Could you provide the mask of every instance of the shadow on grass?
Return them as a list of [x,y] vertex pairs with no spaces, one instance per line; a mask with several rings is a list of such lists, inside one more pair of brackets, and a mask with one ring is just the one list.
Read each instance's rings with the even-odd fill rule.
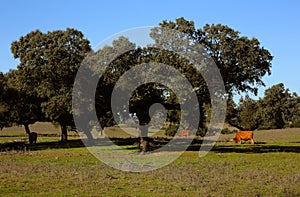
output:
[[30,145],[28,142],[9,142],[0,144],[0,152],[11,151],[24,151],[28,150],[33,151],[51,149],[57,149],[70,148],[74,148],[85,147],[83,143],[80,139],[76,140],[70,140],[67,142],[59,142],[61,141],[54,142],[56,141],[50,142],[39,142],[35,144]]
[[[300,153],[300,145],[285,145],[287,144],[280,145],[268,144],[265,142],[257,142],[253,145],[249,144],[234,144],[231,142],[230,142],[220,145],[220,144],[213,147],[212,152],[223,153],[232,153],[230,152],[239,153],[259,153],[282,152],[289,152]],[[73,139],[66,142],[39,142],[35,144],[31,145],[26,142],[12,142],[4,143],[0,144],[0,152],[13,151],[24,151],[28,150],[33,151],[51,149],[56,149],[77,148],[86,147],[87,145],[83,143],[81,139]],[[110,138],[115,144],[120,146],[124,146],[128,149],[138,149],[138,138]],[[155,150],[167,144],[172,138],[156,137],[154,138],[150,138],[150,151]],[[199,151],[203,141],[200,139],[194,139],[191,144],[187,149],[187,151]],[[181,142],[185,142],[185,138],[177,138],[176,140],[179,147]],[[104,141],[99,140],[97,144],[105,145]],[[173,151],[177,151],[174,147]]]
[[[298,145],[274,144],[269,144],[265,142],[255,142],[255,144],[235,144],[231,142],[227,142],[229,143],[221,144],[223,145],[218,144],[213,147],[211,151],[213,152],[222,153],[261,153],[282,152],[289,152],[300,153],[300,146]],[[202,144],[200,143],[192,143],[187,150],[190,151],[199,151]]]
[[263,145],[254,145],[240,146],[236,145],[230,146],[218,146],[214,147],[212,151],[220,153],[227,153],[231,152],[242,153],[262,153],[281,152],[289,152],[300,153],[300,148],[299,146],[295,146],[277,145],[271,145],[265,144]]
[[[0,143],[0,152],[13,151],[24,151],[28,150],[33,151],[51,149],[57,149],[76,148],[80,148],[90,146],[99,145],[106,145],[107,141],[108,140],[101,140],[101,139],[90,145],[88,144],[90,143],[85,143],[80,139],[71,139],[66,142],[56,141],[42,142],[38,142],[35,144],[30,145],[27,141],[16,141],[12,142]],[[123,146],[137,145],[138,143],[138,138],[110,138],[116,145]]]

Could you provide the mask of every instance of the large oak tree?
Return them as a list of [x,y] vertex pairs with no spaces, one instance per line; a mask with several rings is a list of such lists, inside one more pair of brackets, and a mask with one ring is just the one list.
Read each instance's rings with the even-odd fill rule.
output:
[[[201,44],[209,55],[212,57],[220,71],[224,81],[226,92],[226,96],[231,95],[235,92],[244,92],[249,91],[257,94],[257,87],[264,84],[262,80],[263,75],[270,74],[272,56],[267,50],[260,46],[259,41],[255,38],[250,39],[244,36],[240,36],[238,32],[224,25],[206,25],[202,28],[196,29],[193,21],[188,21],[183,18],[178,18],[175,22],[169,21],[163,21],[160,26],[153,29],[150,35],[155,42],[154,45],[143,48],[136,47],[134,44],[123,38],[115,41],[112,47],[105,47],[96,53],[94,62],[97,62],[95,70],[99,69],[99,64],[107,68],[99,82],[98,87],[98,94],[96,103],[99,118],[107,114],[111,114],[106,106],[110,106],[110,96],[115,83],[125,72],[136,65],[153,61],[169,65],[182,73],[190,82],[194,88],[201,108],[206,103],[210,103],[210,97],[206,82],[203,77],[193,66],[187,59],[173,52],[172,49],[187,48],[196,44]],[[156,102],[160,102],[168,109],[179,110],[178,106],[178,102],[174,99],[175,95],[166,87],[155,83],[146,85],[133,92],[130,103],[131,112],[136,113],[139,119],[140,125],[148,124],[150,120],[148,111],[150,106]],[[179,31],[177,37],[182,38],[181,32],[189,34],[194,40],[194,42],[188,42],[188,46],[183,46],[176,39],[176,35],[171,38],[163,35],[165,27]],[[103,54],[120,54],[115,52],[126,46],[131,49],[118,57],[114,57],[114,61],[107,65],[102,65],[109,62],[97,57],[97,53],[102,58],[108,57]],[[147,151],[148,137],[147,139],[147,129],[141,137],[142,151]],[[161,90],[163,90],[163,96],[159,96]],[[171,50],[161,50],[162,47]],[[199,120],[200,127],[204,126]],[[204,108],[200,109],[203,113]],[[139,76],[143,78],[148,76]],[[126,83],[123,88],[126,89]]]
[[19,70],[11,70],[5,74],[6,82],[5,90],[3,93],[5,96],[5,102],[7,105],[7,113],[6,120],[8,124],[19,125],[23,125],[25,130],[28,135],[30,135],[30,130],[29,125],[34,123],[38,121],[45,121],[45,117],[41,109],[41,99],[35,94],[27,92],[24,88],[22,88],[23,84],[19,84],[18,80],[19,74]]
[[[200,44],[204,47],[206,52],[211,56],[218,68],[222,76],[224,82],[226,93],[225,97],[230,98],[236,93],[247,92],[251,92],[257,95],[258,87],[265,85],[261,78],[267,74],[271,75],[271,65],[272,57],[269,51],[262,47],[258,39],[254,38],[249,38],[245,36],[241,36],[239,32],[225,25],[219,24],[206,25],[202,28],[196,29],[193,21],[188,21],[183,18],[179,18],[174,21],[163,21],[160,25],[161,28],[156,28],[152,31],[152,37],[154,38],[155,42],[162,46],[181,48],[180,43],[178,44],[175,39],[171,40],[167,37],[163,37],[163,33],[162,28],[170,28],[188,34],[196,40],[196,44]],[[201,106],[209,104],[211,102],[208,92],[207,85],[204,80],[204,78],[192,73],[184,72],[188,79],[192,79],[191,82],[195,87],[198,98]],[[253,102],[250,98],[241,102],[248,105]],[[247,128],[257,127],[257,124],[253,125],[246,125]]]
[[52,121],[60,123],[62,133],[61,140],[63,141],[67,141],[67,126],[73,124],[72,109],[72,89],[76,73],[82,61],[86,55],[91,49],[88,41],[80,31],[68,28],[64,31],[60,30],[44,33],[38,30],[30,32],[26,35],[21,37],[18,41],[14,41],[11,46],[11,50],[14,55],[14,58],[20,59],[20,64],[18,66],[19,73],[18,78],[19,84],[22,84],[22,89],[26,91],[27,94],[31,95],[35,94],[44,101],[41,104],[42,110],[46,117]]
[[5,76],[1,71],[0,73],[0,127],[1,131],[4,127],[10,126],[10,122],[11,123],[9,120],[10,116],[9,109],[9,104],[6,102],[8,101],[6,92],[7,88],[7,80]]

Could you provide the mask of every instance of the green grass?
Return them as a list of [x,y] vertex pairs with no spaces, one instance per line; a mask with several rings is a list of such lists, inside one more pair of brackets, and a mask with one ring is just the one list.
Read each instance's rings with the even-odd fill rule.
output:
[[70,149],[52,149],[40,151],[35,151],[23,153],[10,153],[2,154],[0,158],[1,165],[0,172],[0,193],[4,196],[104,196],[223,196],[288,196],[286,195],[295,196],[300,194],[300,176],[299,172],[300,160],[300,155],[297,153],[291,153],[277,152],[259,154],[255,153],[225,153],[211,152],[205,157],[199,158],[197,152],[190,151],[186,152],[178,159],[173,163],[161,169],[144,173],[132,173],[119,171],[107,166],[96,159],[84,148],[72,148]]
[[[58,143],[59,136],[49,136],[43,135],[39,136],[38,143],[25,151],[21,150],[13,150],[0,153],[0,196],[300,196],[300,129],[287,129],[283,130],[263,131],[254,131],[254,138],[257,143],[253,145],[247,144],[238,145],[227,141],[235,135],[222,135],[220,140],[209,154],[204,157],[198,157],[199,144],[195,143],[174,162],[158,170],[141,173],[123,172],[110,167],[98,160],[87,150],[76,136],[70,137],[70,142],[66,144]],[[16,137],[0,137],[0,143],[3,147],[9,141],[20,140],[21,131],[9,133]],[[123,138],[114,140],[124,147],[134,149],[136,145]],[[122,132],[119,130],[112,130],[108,127],[108,132]],[[40,134],[47,134],[46,130],[42,132],[36,131]],[[51,130],[50,134],[55,132]]]

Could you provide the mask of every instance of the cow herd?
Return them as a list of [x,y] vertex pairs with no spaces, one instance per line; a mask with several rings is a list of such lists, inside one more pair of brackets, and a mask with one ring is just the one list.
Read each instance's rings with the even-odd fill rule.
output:
[[[254,144],[253,135],[253,131],[238,131],[236,134],[235,138],[232,140],[236,143],[241,144],[242,141],[250,141],[251,144]],[[190,130],[181,130],[177,136],[180,137],[188,137],[190,134]]]

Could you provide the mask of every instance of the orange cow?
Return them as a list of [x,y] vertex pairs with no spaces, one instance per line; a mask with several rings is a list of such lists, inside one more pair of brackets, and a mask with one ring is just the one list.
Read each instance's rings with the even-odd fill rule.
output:
[[190,130],[180,130],[179,134],[177,135],[180,137],[186,136],[187,138],[190,134]]
[[232,139],[236,142],[234,143],[238,143],[240,144],[242,140],[246,141],[250,140],[251,144],[254,144],[253,136],[253,132],[251,131],[238,131],[234,139]]

